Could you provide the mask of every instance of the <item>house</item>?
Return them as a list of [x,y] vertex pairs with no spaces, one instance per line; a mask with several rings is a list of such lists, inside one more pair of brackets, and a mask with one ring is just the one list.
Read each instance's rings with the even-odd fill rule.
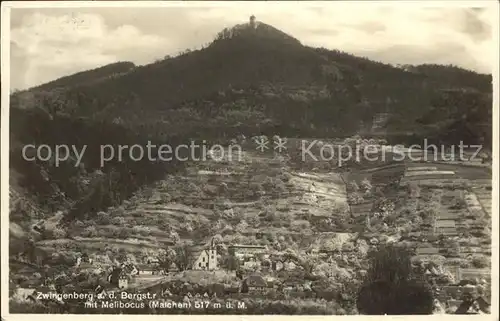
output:
[[144,258],[144,260],[145,265],[146,264],[153,265],[158,265],[160,264],[160,260],[158,258],[154,257],[148,257]]
[[150,265],[146,264],[139,264],[135,266],[137,271],[137,275],[152,275],[159,274],[159,271],[157,267],[155,266]]
[[78,265],[77,266],[78,269],[83,270],[92,270],[92,271],[96,269],[91,263],[87,262],[83,262]]
[[123,272],[119,274],[118,281],[118,288],[122,289],[126,289],[129,287],[130,277],[130,276]]
[[416,250],[416,254],[419,255],[437,255],[439,254],[439,250],[438,248],[430,247],[425,247],[421,248],[417,248]]
[[293,262],[289,261],[284,263],[284,269],[287,271],[292,271],[296,269],[297,267],[297,265]]
[[260,254],[266,254],[267,250],[267,246],[257,245],[232,245],[228,247],[229,252],[231,252],[235,254],[233,255],[239,259],[241,259],[245,257],[251,257]]
[[36,290],[33,288],[26,288],[20,287],[15,289],[13,297],[15,297],[21,300],[25,300],[36,301]]
[[46,278],[43,283],[43,287],[44,286],[51,290],[52,291],[56,291],[56,286],[53,280],[54,279],[48,278]]
[[89,257],[87,253],[83,253],[82,255],[78,257],[76,261],[76,265],[78,266],[82,263],[87,263],[92,264],[93,262],[93,260]]
[[121,268],[114,268],[110,273],[107,278],[107,280],[110,284],[117,285],[118,283],[118,279],[121,272]]
[[288,279],[284,281],[283,281],[281,285],[283,291],[290,291],[297,290],[299,286],[300,283],[296,280],[292,279]]
[[99,284],[95,287],[94,292],[97,295],[101,295],[103,296],[107,294],[105,293],[107,293],[104,285]]
[[217,249],[213,240],[212,239],[208,247],[204,247],[196,249],[193,249],[193,256],[194,260],[192,264],[192,270],[215,270],[219,268],[218,263],[218,257],[217,259],[218,254]]
[[489,269],[485,268],[476,269],[474,268],[465,268],[461,269],[461,276],[460,280],[470,280],[481,279],[483,278],[487,280],[491,279],[491,273]]
[[255,258],[253,256],[252,258],[248,258],[244,260],[243,265],[244,268],[250,268],[250,269],[254,268],[259,269],[261,266],[261,262]]
[[[41,286],[36,288],[35,294],[37,297],[39,293],[44,295],[42,299],[42,300],[59,304],[64,304],[62,297],[57,297],[59,296],[55,295],[58,292],[54,291],[53,287],[45,286]],[[35,299],[37,299],[36,296]]]
[[437,229],[442,228],[455,228],[456,226],[456,221],[451,219],[438,219],[435,224]]
[[262,292],[267,290],[268,286],[267,282],[265,280],[262,276],[258,275],[251,275],[249,276],[243,280],[240,290],[241,293],[249,293]]
[[81,256],[77,257],[76,261],[75,266],[80,268],[84,268],[86,269],[92,267],[93,261],[86,253],[83,253]]
[[451,266],[447,268],[450,273],[453,277],[453,279],[457,282],[459,282],[462,278],[462,269],[458,266]]
[[462,302],[458,308],[455,312],[455,314],[477,314],[480,312],[479,311],[485,314],[490,314],[490,305],[484,298],[480,297],[478,299],[464,300]]
[[194,270],[214,270],[218,269],[217,258],[217,252],[215,248],[212,248],[208,249],[204,249],[200,251],[195,251],[194,254],[195,259],[193,263],[192,268]]
[[425,267],[424,274],[427,275],[433,276],[437,276],[442,274],[440,270],[440,269],[437,268],[429,265]]
[[130,274],[125,269],[121,268],[116,268],[112,270],[112,272],[108,275],[107,279],[109,283],[119,288],[124,289],[128,288],[132,280]]
[[81,261],[83,262],[92,263],[92,259],[89,257],[87,253],[83,253],[81,257]]
[[138,273],[138,271],[135,265],[128,263],[123,263],[121,266],[122,271],[127,274],[130,275],[137,275]]
[[171,263],[169,267],[165,269],[158,269],[160,270],[160,274],[164,274],[170,272],[175,272],[179,271],[179,270],[176,264],[175,263]]
[[283,270],[284,266],[284,264],[280,261],[273,260],[272,263],[272,270],[275,271],[279,271]]

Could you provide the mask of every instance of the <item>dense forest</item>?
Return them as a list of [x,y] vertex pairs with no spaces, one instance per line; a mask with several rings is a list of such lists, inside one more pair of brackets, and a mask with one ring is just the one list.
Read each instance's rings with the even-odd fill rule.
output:
[[[108,144],[113,146],[124,145],[131,146],[137,143],[145,147],[149,140],[153,146],[160,138],[126,128],[122,125],[85,119],[77,119],[58,115],[51,117],[40,109],[26,110],[13,109],[11,113],[11,169],[23,174],[16,185],[25,188],[30,194],[34,195],[46,210],[53,211],[70,206],[69,219],[94,214],[98,211],[119,204],[133,194],[139,187],[163,177],[159,174],[178,170],[181,165],[174,160],[170,162],[152,162],[146,157],[137,162],[127,156],[120,160],[116,157],[101,166],[101,146]],[[80,149],[87,146],[81,163],[76,166],[76,159],[71,155],[69,159],[56,166],[54,156],[46,162],[40,161],[27,161],[22,158],[22,146],[27,144],[39,145],[44,144],[51,146],[62,145],[74,146]],[[171,135],[168,142],[175,146],[177,138]],[[152,155],[157,152],[153,150]]]

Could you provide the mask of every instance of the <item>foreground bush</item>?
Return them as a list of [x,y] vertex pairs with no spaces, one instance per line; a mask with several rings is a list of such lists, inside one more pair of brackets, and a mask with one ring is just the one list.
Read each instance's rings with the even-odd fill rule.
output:
[[361,314],[376,315],[401,315],[424,314],[432,314],[434,306],[434,302],[433,293],[428,284],[418,278],[418,275],[414,275],[411,265],[412,252],[407,249],[399,246],[390,245],[386,245],[370,253],[371,265],[368,271],[367,277],[358,294],[357,301],[357,306],[358,310]]

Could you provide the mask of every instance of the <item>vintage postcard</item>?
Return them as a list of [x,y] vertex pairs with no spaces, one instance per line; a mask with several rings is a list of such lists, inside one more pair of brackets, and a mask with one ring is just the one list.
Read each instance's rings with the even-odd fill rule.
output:
[[2,225],[2,319],[83,317],[124,318],[141,315],[183,318],[256,316],[274,318],[301,316],[439,315],[441,319],[457,315],[478,315],[487,320],[498,320],[498,91],[499,5],[497,1],[447,2],[284,2],[172,2],[39,1],[2,3],[1,215]]

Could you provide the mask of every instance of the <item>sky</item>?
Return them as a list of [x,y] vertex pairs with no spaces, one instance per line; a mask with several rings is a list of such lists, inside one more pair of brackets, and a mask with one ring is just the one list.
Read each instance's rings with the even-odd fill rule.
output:
[[186,49],[195,49],[210,42],[222,28],[247,22],[250,15],[255,15],[258,21],[269,24],[295,37],[305,45],[337,49],[386,63],[399,64],[417,64],[428,63],[451,64],[484,73],[492,73],[496,43],[493,39],[494,24],[498,18],[495,8],[439,7],[406,6],[347,4],[316,5],[304,2],[294,5],[268,5],[247,2],[243,5],[233,5],[227,2],[215,7],[200,4],[180,7],[144,8],[16,8],[11,10],[11,88],[24,89],[56,79],[60,77],[119,61],[130,61],[138,65],[146,64]]

